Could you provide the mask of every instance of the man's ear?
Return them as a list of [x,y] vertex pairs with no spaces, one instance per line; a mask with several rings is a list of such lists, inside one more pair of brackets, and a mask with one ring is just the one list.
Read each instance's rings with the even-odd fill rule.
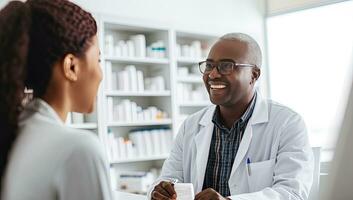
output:
[[69,80],[74,82],[77,81],[78,77],[78,73],[79,69],[78,65],[78,61],[77,57],[72,54],[68,54],[64,57],[63,64],[63,70],[65,78]]
[[261,69],[256,66],[252,68],[252,80],[251,84],[254,84],[259,78],[261,74]]

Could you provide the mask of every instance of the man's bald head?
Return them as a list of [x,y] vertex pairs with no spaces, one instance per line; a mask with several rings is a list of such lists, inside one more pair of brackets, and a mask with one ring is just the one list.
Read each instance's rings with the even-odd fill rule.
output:
[[247,47],[248,52],[247,53],[250,64],[254,64],[259,68],[261,68],[262,62],[262,55],[261,50],[257,42],[250,36],[246,34],[242,33],[229,33],[224,35],[218,40],[225,40],[234,41],[238,41],[246,44],[248,48]]

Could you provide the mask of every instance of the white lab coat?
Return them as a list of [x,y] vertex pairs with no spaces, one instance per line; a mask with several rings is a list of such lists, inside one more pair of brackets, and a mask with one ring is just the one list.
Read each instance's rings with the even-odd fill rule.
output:
[[[308,198],[313,178],[313,171],[314,165],[313,154],[308,141],[307,131],[304,123],[302,119],[298,114],[286,107],[272,101],[263,99],[259,93],[258,94],[254,110],[251,118],[248,123],[234,162],[228,184],[230,189],[231,198],[238,200],[304,200]],[[210,106],[187,118],[182,125],[177,136],[169,157],[165,162],[160,177],[151,188],[149,194],[149,199],[154,186],[162,180],[176,179],[181,182],[188,183],[193,183],[195,194],[201,191],[202,189],[209,151],[214,126],[212,119],[214,112],[216,106]],[[251,173],[248,175],[247,162],[247,158],[251,159],[250,169]]]

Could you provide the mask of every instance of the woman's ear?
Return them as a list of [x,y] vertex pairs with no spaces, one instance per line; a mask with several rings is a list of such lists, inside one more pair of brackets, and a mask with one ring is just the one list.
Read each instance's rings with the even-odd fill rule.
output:
[[64,57],[63,64],[63,70],[65,78],[69,80],[74,82],[77,81],[78,77],[78,73],[79,69],[78,65],[78,61],[77,57],[72,54],[68,54]]
[[252,68],[252,82],[250,83],[254,84],[259,78],[261,73],[261,69],[256,66]]

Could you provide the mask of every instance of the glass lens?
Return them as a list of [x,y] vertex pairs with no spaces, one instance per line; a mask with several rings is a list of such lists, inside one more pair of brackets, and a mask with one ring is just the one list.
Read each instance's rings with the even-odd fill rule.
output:
[[235,63],[226,61],[223,61],[219,62],[219,72],[222,74],[228,74],[232,73],[234,65],[234,64]]
[[202,73],[208,73],[212,71],[213,67],[214,66],[212,62],[207,61],[203,61],[205,62],[202,62],[199,64],[200,70]]

